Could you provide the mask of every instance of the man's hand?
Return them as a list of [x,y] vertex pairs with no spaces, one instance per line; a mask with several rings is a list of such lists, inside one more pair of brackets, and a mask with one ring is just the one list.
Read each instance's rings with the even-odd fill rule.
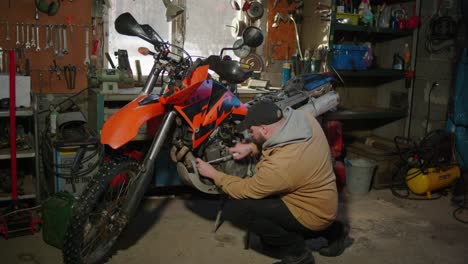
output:
[[196,166],[199,174],[203,176],[214,180],[215,177],[218,171],[211,165],[199,158],[197,158]]
[[249,155],[253,151],[250,143],[237,143],[235,146],[229,149],[229,152],[233,154],[236,153],[238,153],[238,155],[234,155],[234,160],[239,160],[244,158]]

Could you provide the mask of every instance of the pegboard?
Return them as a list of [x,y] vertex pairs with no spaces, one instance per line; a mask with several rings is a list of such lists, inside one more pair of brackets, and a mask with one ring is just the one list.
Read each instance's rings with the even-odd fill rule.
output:
[[[77,93],[87,87],[87,81],[86,74],[89,67],[84,64],[86,51],[85,48],[85,39],[86,29],[88,29],[89,35],[89,48],[90,56],[93,49],[93,44],[95,40],[100,40],[97,23],[92,20],[92,1],[62,1],[60,8],[57,14],[53,16],[49,16],[45,13],[39,12],[38,19],[35,19],[35,7],[34,0],[2,0],[0,3],[0,47],[5,50],[10,50],[21,46],[23,56],[22,60],[23,64],[29,59],[31,82],[32,90],[38,93]],[[45,50],[46,44],[46,29],[49,25],[53,25],[55,32],[61,26],[67,25],[67,43],[68,53],[62,56],[54,56],[54,49]],[[25,41],[27,37],[26,32],[27,24],[32,25],[37,25],[39,29],[39,52],[34,48],[26,49],[25,44],[17,46],[17,23],[19,23],[19,40],[23,43],[21,25],[24,23]],[[56,72],[51,72],[51,68],[54,64],[54,59],[58,66],[62,68],[69,65],[76,66],[76,73],[75,88],[68,87],[62,72],[59,79]],[[10,40],[6,41],[7,27],[7,23],[9,27],[9,34]],[[31,26],[30,27],[29,39],[32,40]],[[55,44],[56,33],[52,37]],[[71,33],[71,25],[73,25],[73,36]],[[4,55],[4,66],[6,60]]]
[[[269,0],[268,3],[267,30],[266,49],[267,59],[270,55],[272,60],[290,60],[296,49],[296,45],[295,28],[293,23],[291,20],[278,22],[278,27],[273,28],[274,19],[275,15],[279,12],[283,18],[288,18],[289,11],[294,11],[298,3],[295,1],[291,1],[291,4],[287,3],[290,1],[281,0],[277,1]],[[276,1],[277,3],[276,7],[273,6]]]

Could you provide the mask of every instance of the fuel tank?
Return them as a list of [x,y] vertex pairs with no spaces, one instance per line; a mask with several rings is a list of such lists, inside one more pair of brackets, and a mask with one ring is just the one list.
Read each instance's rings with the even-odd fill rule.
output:
[[453,166],[441,167],[435,167],[427,169],[426,173],[423,173],[419,168],[413,168],[408,171],[406,177],[406,183],[409,188],[413,193],[422,195],[426,194],[427,198],[431,198],[431,192],[448,186],[456,179],[460,177],[460,168],[454,164]]

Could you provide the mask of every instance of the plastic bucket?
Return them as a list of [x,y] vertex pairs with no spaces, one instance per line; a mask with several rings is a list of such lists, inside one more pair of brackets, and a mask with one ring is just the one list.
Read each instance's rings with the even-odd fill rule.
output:
[[373,174],[376,166],[376,162],[368,159],[359,158],[357,159],[345,159],[346,175],[346,182],[347,190],[352,194],[360,194],[360,195],[368,193],[370,188]]

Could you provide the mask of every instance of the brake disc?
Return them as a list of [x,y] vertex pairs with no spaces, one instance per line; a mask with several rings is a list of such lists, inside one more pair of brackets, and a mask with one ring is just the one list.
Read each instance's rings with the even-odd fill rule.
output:
[[240,60],[241,63],[246,64],[250,66],[250,70],[255,71],[263,71],[264,67],[264,63],[262,58],[258,55],[254,53],[252,53],[244,57]]
[[[240,58],[243,58],[247,56],[251,53],[251,49],[249,46],[245,45],[239,49],[233,50],[234,54]],[[234,48],[236,48],[242,45],[243,44],[243,40],[242,39],[238,39],[234,42],[233,47]]]

